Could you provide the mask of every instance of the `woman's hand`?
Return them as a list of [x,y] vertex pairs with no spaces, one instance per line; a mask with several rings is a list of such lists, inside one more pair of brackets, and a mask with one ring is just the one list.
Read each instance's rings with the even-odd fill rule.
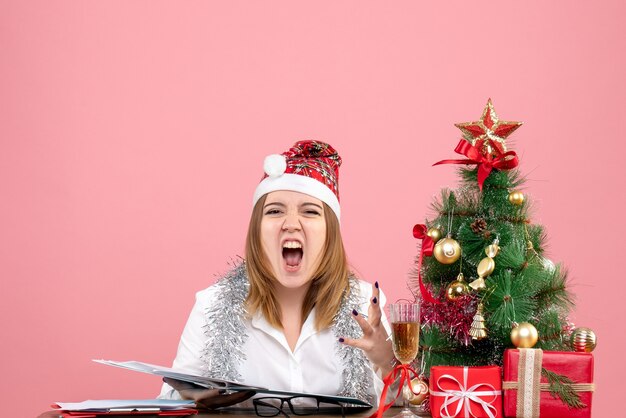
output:
[[363,350],[368,359],[378,368],[381,369],[382,376],[386,376],[393,368],[395,364],[395,359],[392,348],[392,343],[386,330],[381,321],[380,294],[380,290],[377,281],[372,289],[372,296],[368,310],[367,319],[356,311],[353,311],[353,316],[363,331],[363,337],[359,339],[344,338],[340,338],[340,342]]
[[232,405],[243,401],[254,395],[255,391],[240,391],[228,394],[226,390],[222,389],[209,389],[190,383],[165,377],[162,380],[180,393],[182,399],[193,400],[199,408],[214,409]]

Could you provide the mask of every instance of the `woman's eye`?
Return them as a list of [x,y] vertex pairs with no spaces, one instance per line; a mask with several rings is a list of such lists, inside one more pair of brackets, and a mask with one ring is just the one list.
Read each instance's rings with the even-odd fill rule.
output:
[[316,210],[306,210],[305,213],[309,215],[314,215],[319,216],[320,214],[320,212]]
[[281,212],[277,209],[270,209],[265,212],[266,215],[271,215],[278,214]]

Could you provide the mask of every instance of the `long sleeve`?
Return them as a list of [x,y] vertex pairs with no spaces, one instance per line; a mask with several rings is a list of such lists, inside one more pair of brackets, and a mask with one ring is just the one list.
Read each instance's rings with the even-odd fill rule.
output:
[[[172,367],[177,370],[186,371],[195,374],[202,374],[202,353],[204,349],[206,341],[206,337],[204,333],[204,327],[206,323],[205,312],[209,302],[216,291],[211,287],[197,293],[195,303],[183,331],[178,347],[177,353]],[[164,382],[159,398],[164,399],[180,399],[178,392]]]

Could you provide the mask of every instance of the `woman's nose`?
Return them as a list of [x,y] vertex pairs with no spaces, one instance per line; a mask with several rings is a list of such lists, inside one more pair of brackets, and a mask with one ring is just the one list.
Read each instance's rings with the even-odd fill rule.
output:
[[300,230],[301,228],[300,222],[298,216],[295,214],[288,214],[285,219],[282,229],[286,231],[291,231]]

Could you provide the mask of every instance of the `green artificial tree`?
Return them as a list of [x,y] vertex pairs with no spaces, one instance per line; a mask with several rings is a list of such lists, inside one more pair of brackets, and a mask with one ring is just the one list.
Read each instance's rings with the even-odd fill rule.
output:
[[[429,376],[430,367],[436,365],[476,365],[501,364],[504,349],[515,347],[511,340],[512,330],[519,324],[514,333],[537,330],[539,336],[534,348],[571,351],[568,338],[571,331],[568,314],[573,305],[572,295],[567,290],[567,272],[544,257],[546,238],[543,226],[532,223],[529,199],[520,191],[525,181],[516,167],[518,163],[515,152],[507,149],[506,139],[522,123],[499,121],[490,99],[479,121],[455,125],[463,131],[463,138],[455,151],[467,157],[460,160],[445,160],[436,164],[458,164],[461,186],[455,190],[444,189],[432,205],[435,216],[414,228],[414,235],[421,240],[420,252],[410,286],[417,297],[422,299],[421,317],[422,321],[421,346],[418,363],[424,375]],[[521,337],[521,347],[533,343],[532,336]]]

